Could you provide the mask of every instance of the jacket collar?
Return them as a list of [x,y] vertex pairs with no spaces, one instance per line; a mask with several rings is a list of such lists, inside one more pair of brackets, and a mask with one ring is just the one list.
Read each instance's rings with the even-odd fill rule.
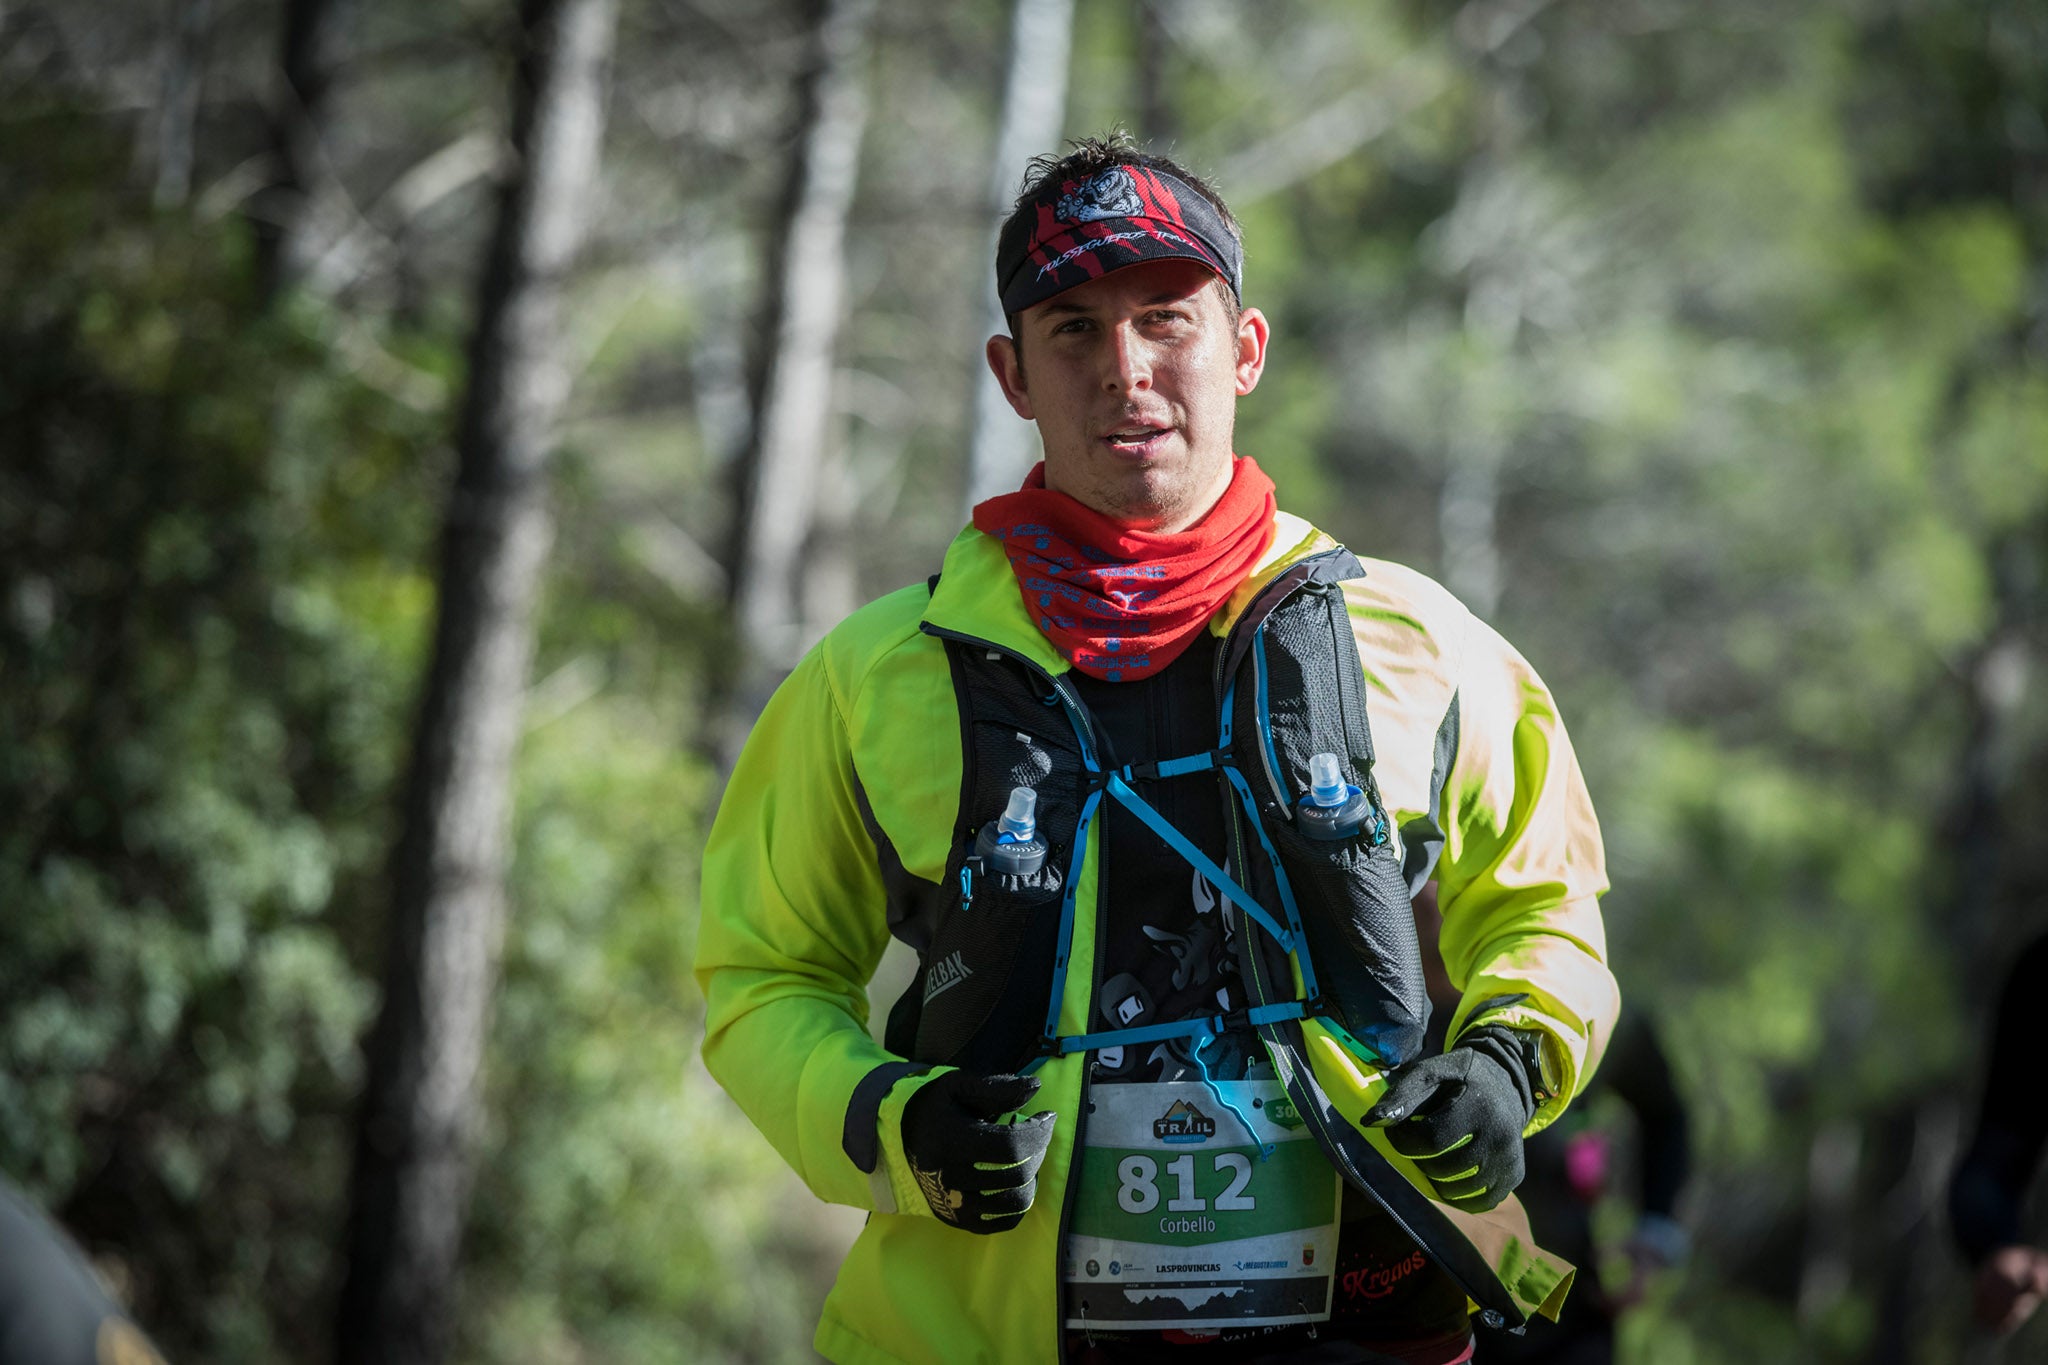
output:
[[[946,551],[939,580],[921,620],[937,630],[981,640],[1020,656],[1055,676],[1070,666],[1027,613],[1017,581],[1000,542],[971,526],[964,528]],[[1276,512],[1272,542],[1258,564],[1211,619],[1209,630],[1222,638],[1264,588],[1293,565],[1310,556],[1337,548],[1339,543],[1304,520],[1285,512]]]

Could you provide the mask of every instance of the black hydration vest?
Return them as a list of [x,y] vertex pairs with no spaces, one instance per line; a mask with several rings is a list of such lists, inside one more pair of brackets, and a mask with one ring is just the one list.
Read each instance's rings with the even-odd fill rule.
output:
[[[1339,547],[1293,564],[1260,592],[1216,651],[1217,744],[1203,753],[1111,768],[1099,751],[1092,720],[1071,682],[989,642],[925,625],[947,648],[961,726],[963,788],[945,880],[908,937],[919,950],[919,972],[890,1013],[884,1045],[902,1057],[989,1074],[1032,1069],[1051,1056],[1249,1028],[1260,1038],[1290,1098],[1346,1181],[1370,1196],[1488,1312],[1517,1325],[1523,1317],[1484,1260],[1434,1205],[1385,1162],[1322,1091],[1310,1068],[1300,1020],[1313,1017],[1389,1067],[1422,1055],[1429,1009],[1405,876],[1377,787],[1363,673],[1340,584],[1365,572],[1351,553]],[[1227,1014],[1061,1038],[1058,1023],[1076,919],[1076,888],[1089,827],[1105,800],[1122,803],[1239,907],[1238,969],[1250,1002]],[[976,856],[976,840],[1019,784],[1036,790],[1038,831],[1050,847],[1040,871],[1026,876],[990,875]],[[1336,842],[1309,838],[1295,812],[1309,788],[1309,759],[1324,751],[1338,756],[1344,781],[1364,793],[1372,812],[1356,836]],[[1157,814],[1141,793],[1153,783],[1213,782],[1223,807],[1231,877]],[[1097,964],[1105,914],[1097,907]]]

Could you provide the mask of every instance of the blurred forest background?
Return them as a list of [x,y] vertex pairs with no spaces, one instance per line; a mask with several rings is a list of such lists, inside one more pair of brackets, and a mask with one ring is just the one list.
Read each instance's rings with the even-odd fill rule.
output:
[[[1972,1339],[1940,1197],[1975,1098],[1980,1037],[2003,959],[2048,917],[2048,633],[2048,9],[2035,0],[882,0],[73,0],[4,4],[0,24],[0,1166],[73,1228],[176,1361],[330,1360],[361,1099],[375,1080],[386,945],[408,943],[407,830],[424,812],[412,733],[463,638],[434,626],[443,588],[499,624],[500,748],[516,758],[501,980],[472,971],[481,1110],[443,1119],[479,1142],[453,1342],[474,1363],[806,1360],[818,1301],[857,1218],[819,1207],[701,1071],[692,981],[697,855],[723,755],[774,672],[850,605],[931,572],[978,486],[1014,481],[1028,456],[976,398],[995,220],[1024,155],[1119,122],[1215,178],[1247,228],[1247,295],[1274,319],[1272,363],[1239,428],[1283,498],[1359,549],[1435,573],[1531,656],[1564,704],[1609,841],[1612,953],[1629,1002],[1655,1012],[1694,1110],[1693,1256],[1626,1325],[1631,1360],[1663,1362],[2043,1360],[2048,1328],[1996,1349]],[[493,508],[518,514],[534,605],[448,580]],[[519,57],[547,23],[580,24],[580,69],[537,82]],[[548,143],[554,99],[579,133]]]

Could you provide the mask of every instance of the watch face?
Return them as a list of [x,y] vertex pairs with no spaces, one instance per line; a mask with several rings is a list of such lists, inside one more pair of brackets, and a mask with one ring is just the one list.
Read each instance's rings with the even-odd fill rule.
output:
[[1534,1094],[1539,1103],[1557,1097],[1561,1087],[1561,1068],[1558,1064],[1548,1039],[1542,1034],[1522,1032],[1527,1052],[1533,1054],[1530,1058],[1530,1073],[1534,1082]]

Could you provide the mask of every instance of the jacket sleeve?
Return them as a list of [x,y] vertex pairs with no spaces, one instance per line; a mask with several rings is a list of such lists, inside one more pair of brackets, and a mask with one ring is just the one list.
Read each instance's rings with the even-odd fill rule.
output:
[[887,942],[885,899],[874,848],[862,823],[841,700],[822,648],[813,650],[772,697],[742,751],[719,807],[705,851],[696,975],[708,1005],[703,1057],[710,1072],[814,1193],[826,1201],[889,1212],[927,1212],[903,1158],[896,1122],[909,1095],[935,1074],[894,1057],[869,1036],[867,987]]
[[1443,922],[1440,947],[1450,979],[1463,997],[1449,1028],[1452,1040],[1479,1024],[1499,1023],[1543,1034],[1547,1073],[1554,1065],[1556,1097],[1541,1103],[1529,1132],[1551,1123],[1594,1071],[1620,1009],[1617,985],[1609,969],[1598,898],[1607,888],[1600,831],[1569,737],[1548,690],[1527,661],[1492,628],[1461,611],[1465,632],[1457,676],[1458,745],[1443,792],[1445,844],[1437,874]]

